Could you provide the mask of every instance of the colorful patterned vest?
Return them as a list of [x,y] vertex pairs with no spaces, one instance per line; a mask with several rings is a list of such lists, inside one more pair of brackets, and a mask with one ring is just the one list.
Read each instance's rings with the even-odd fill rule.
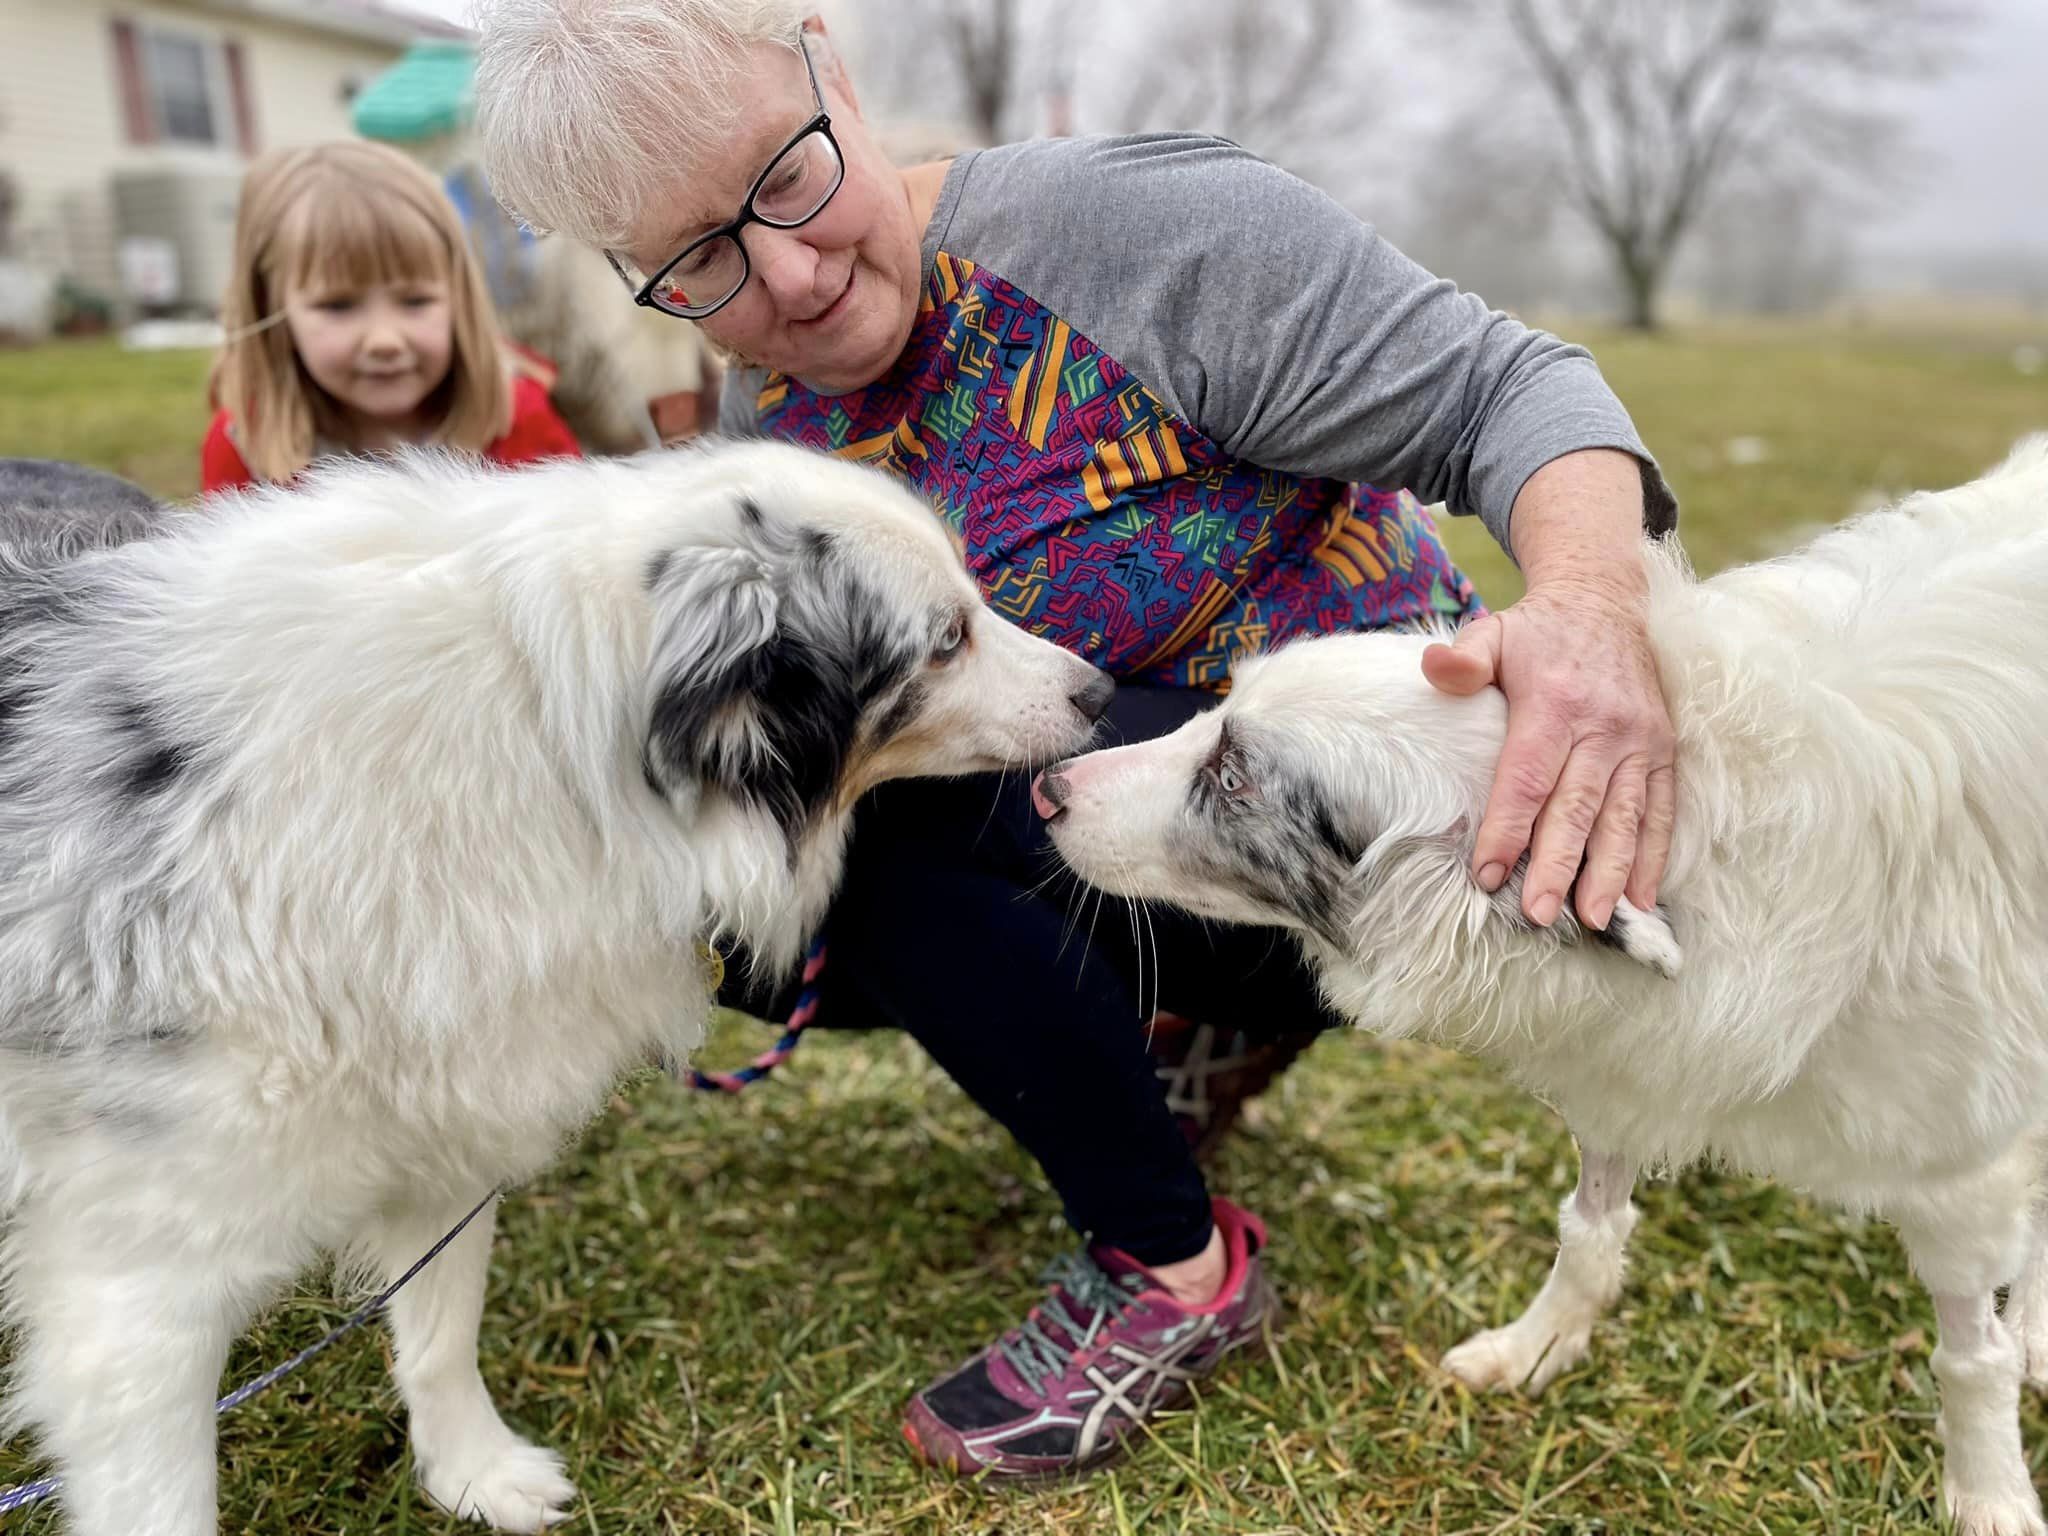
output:
[[1233,658],[1299,635],[1389,627],[1480,612],[1471,584],[1452,564],[1429,515],[1411,495],[1267,469],[1235,458],[1168,408],[1114,359],[1000,276],[939,252],[903,359],[878,382],[846,395],[823,396],[784,376],[770,374],[756,402],[763,434],[876,464],[898,474],[933,502],[964,542],[968,565],[994,610],[1128,681],[1222,689]]

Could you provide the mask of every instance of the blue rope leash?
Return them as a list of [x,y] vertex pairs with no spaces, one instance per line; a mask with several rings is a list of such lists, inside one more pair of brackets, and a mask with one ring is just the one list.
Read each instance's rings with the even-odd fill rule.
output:
[[[494,1189],[404,1273],[325,1336],[282,1363],[247,1382],[217,1400],[216,1415],[228,1413],[277,1384],[346,1335],[359,1328],[419,1274],[498,1197]],[[55,1494],[61,1486],[61,1479],[52,1476],[0,1491],[0,1515],[40,1503]]]

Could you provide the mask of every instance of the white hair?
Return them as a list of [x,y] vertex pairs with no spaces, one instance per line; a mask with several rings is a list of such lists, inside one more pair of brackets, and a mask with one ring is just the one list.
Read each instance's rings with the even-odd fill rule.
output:
[[681,167],[696,164],[736,127],[747,106],[734,89],[752,48],[765,43],[794,49],[808,6],[803,0],[480,0],[477,15],[480,43],[475,83],[476,117],[494,195],[536,230],[559,232],[594,246],[623,246],[653,201],[667,193]]

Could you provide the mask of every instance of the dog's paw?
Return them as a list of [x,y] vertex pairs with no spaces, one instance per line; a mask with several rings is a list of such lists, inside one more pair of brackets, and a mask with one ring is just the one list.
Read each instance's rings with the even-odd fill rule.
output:
[[482,1522],[504,1532],[539,1533],[569,1518],[579,1494],[564,1474],[562,1457],[553,1452],[529,1444],[501,1427],[483,1444],[420,1462],[420,1480],[429,1497],[442,1508],[461,1518]]
[[2044,1523],[2038,1498],[1989,1498],[1950,1494],[1946,1500],[1956,1536],[2048,1536],[2048,1525]]
[[1526,1326],[1526,1321],[1478,1333],[1443,1355],[1440,1366],[1476,1391],[1523,1389],[1533,1393],[1542,1392],[1552,1381],[1581,1362],[1589,1353],[1590,1329],[1562,1334],[1551,1328]]

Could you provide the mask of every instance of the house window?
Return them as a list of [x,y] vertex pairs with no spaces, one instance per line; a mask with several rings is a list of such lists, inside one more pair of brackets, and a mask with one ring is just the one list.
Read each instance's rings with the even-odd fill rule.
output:
[[215,51],[196,38],[148,28],[141,33],[142,72],[158,136],[165,141],[211,146],[223,142],[223,126],[215,97],[215,66],[208,53]]
[[116,81],[129,140],[133,144],[171,143],[217,148],[235,148],[245,155],[255,154],[257,146],[247,56],[236,38],[215,39],[116,18],[111,23]]

